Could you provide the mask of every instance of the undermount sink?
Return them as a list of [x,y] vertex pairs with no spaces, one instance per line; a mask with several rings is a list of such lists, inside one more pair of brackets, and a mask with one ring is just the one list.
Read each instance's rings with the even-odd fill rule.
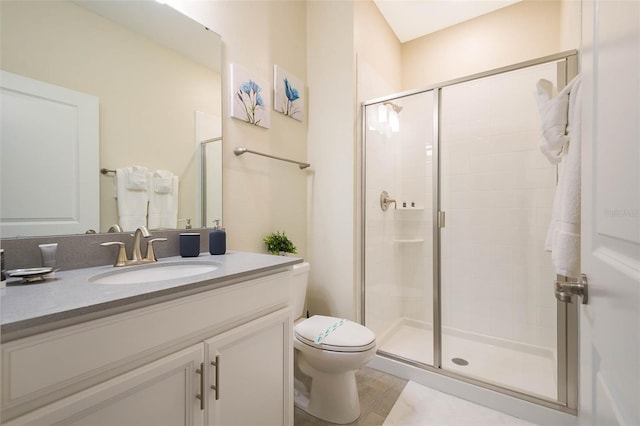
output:
[[161,263],[157,263],[135,266],[126,267],[93,276],[88,281],[97,284],[138,284],[171,280],[175,279],[192,277],[209,273],[214,271],[219,268],[218,264],[210,262],[178,261],[179,262]]

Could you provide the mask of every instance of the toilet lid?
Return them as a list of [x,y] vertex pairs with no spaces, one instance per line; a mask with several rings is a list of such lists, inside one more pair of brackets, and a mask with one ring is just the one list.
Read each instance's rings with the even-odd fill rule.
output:
[[319,315],[315,315],[294,326],[294,331],[297,338],[303,343],[324,350],[340,352],[361,352],[375,347],[375,334],[367,328],[354,322],[344,319]]

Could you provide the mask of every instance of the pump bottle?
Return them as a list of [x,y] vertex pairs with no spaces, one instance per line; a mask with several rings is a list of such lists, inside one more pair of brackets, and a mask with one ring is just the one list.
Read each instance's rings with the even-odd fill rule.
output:
[[209,234],[209,250],[210,254],[215,255],[221,255],[226,253],[226,233],[224,228],[220,227],[220,220],[214,220],[215,225],[213,229]]

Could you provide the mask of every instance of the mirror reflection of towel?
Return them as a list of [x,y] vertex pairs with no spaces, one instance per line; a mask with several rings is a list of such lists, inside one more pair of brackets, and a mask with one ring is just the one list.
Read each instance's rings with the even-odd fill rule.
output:
[[126,189],[133,190],[148,191],[148,184],[147,167],[137,166],[126,167]]
[[165,194],[172,193],[173,183],[173,173],[169,171],[165,170],[157,170],[152,174],[153,189],[155,192]]
[[149,194],[149,202],[148,225],[149,229],[177,229],[177,222],[179,194],[179,178],[171,172],[167,170],[157,170],[151,174],[151,190]]
[[116,173],[114,179],[114,184],[116,188],[117,202],[119,218],[119,223],[123,231],[132,231],[142,225],[146,226],[147,208],[149,198],[147,168],[139,166],[133,166],[129,167],[116,169]]

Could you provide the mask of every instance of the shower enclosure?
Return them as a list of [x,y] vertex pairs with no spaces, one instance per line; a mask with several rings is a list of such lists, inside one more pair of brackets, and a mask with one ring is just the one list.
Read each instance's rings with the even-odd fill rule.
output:
[[576,73],[576,52],[567,52],[413,91],[363,103],[362,232],[362,320],[378,337],[378,354],[530,401],[573,413],[576,405],[575,385],[575,309],[555,299],[553,284],[556,278],[549,253],[543,249],[555,191],[557,170],[539,150],[541,131],[534,91],[537,80],[548,79],[561,89]]

